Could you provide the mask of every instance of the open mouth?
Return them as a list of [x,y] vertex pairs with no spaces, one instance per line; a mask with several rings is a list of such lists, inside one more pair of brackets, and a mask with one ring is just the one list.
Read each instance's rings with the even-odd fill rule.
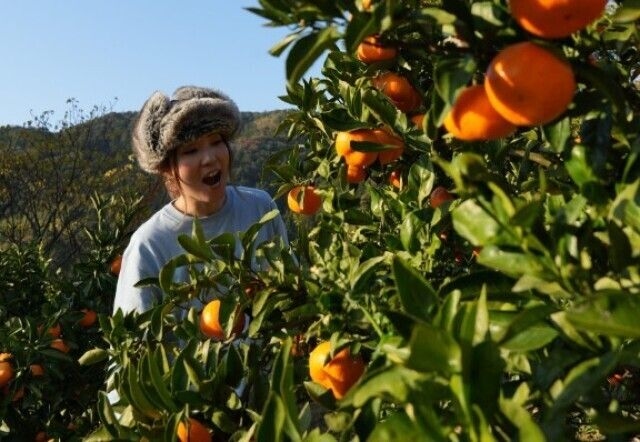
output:
[[202,180],[203,183],[208,186],[214,186],[220,183],[222,175],[220,170],[206,175]]

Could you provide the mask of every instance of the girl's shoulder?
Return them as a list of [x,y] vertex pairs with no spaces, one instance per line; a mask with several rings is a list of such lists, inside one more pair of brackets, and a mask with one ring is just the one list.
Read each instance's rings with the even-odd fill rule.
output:
[[154,213],[136,229],[132,236],[131,241],[141,244],[146,244],[151,243],[160,238],[165,238],[167,234],[177,231],[180,221],[173,212],[169,203],[158,210]]
[[271,195],[267,192],[261,189],[243,186],[230,186],[231,190],[236,193],[237,198],[254,203],[261,203],[268,206],[271,206],[273,201]]

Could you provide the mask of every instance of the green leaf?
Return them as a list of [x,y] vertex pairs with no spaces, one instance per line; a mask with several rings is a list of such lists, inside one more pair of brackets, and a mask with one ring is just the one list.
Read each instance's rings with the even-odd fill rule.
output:
[[160,287],[164,293],[168,293],[171,291],[171,287],[176,269],[187,265],[191,262],[188,257],[189,256],[183,254],[169,260],[161,269],[159,275],[159,281]]
[[551,150],[557,153],[562,153],[571,134],[571,123],[570,118],[564,118],[553,123],[543,126],[543,133],[545,138],[551,146]]
[[287,82],[292,85],[298,82],[306,72],[325,50],[330,49],[334,45],[336,40],[340,37],[340,34],[334,26],[329,26],[317,32],[312,33],[301,38],[295,43],[289,52],[286,61],[286,72]]
[[[178,241],[184,250],[189,253],[202,260],[209,260],[213,258],[213,254],[210,248],[204,243],[200,243],[196,238],[183,234],[178,236]],[[195,227],[195,221],[194,224]]]
[[262,418],[257,429],[257,440],[272,441],[277,442],[285,440],[284,438],[285,434],[283,431],[286,418],[286,408],[279,396],[271,391],[264,408],[261,414]]
[[405,312],[418,318],[428,320],[430,313],[437,305],[437,298],[435,292],[429,284],[416,270],[412,268],[403,260],[395,255],[393,260],[392,267],[394,279],[403,308]]
[[270,54],[277,57],[281,55],[289,45],[299,38],[299,31],[290,34],[286,36],[270,48],[269,51]]
[[367,289],[372,276],[374,275],[376,271],[386,259],[384,256],[378,256],[367,260],[358,265],[350,275],[350,282],[351,288],[354,293],[359,293]]
[[587,393],[594,388],[598,389],[605,377],[616,367],[618,355],[612,353],[608,353],[599,357],[589,359],[584,361],[573,367],[564,380],[562,389],[550,408],[543,421],[543,426],[550,440],[559,440],[560,438],[567,409],[575,404],[576,400]]
[[518,430],[518,435],[517,440],[524,442],[546,442],[546,438],[542,430],[536,423],[531,413],[516,402],[510,399],[501,398],[499,402],[500,409],[505,416],[511,421]]
[[476,70],[476,63],[473,57],[470,55],[459,58],[450,58],[439,60],[434,66],[434,85],[436,90],[445,103],[452,106],[457,96],[465,86],[469,84]]
[[476,202],[472,200],[466,200],[452,211],[452,217],[454,228],[460,235],[468,240],[475,246],[491,244],[494,238],[499,235],[502,227],[499,223]]
[[400,240],[405,250],[411,252],[415,252],[419,246],[418,237],[419,232],[424,228],[424,222],[415,211],[406,215],[400,227]]
[[486,290],[484,286],[476,302],[465,303],[459,311],[460,325],[458,336],[459,340],[471,346],[478,344],[486,339],[489,328],[489,319],[486,298]]
[[610,243],[608,250],[609,261],[614,271],[622,271],[627,266],[632,264],[632,256],[633,250],[629,239],[622,228],[612,221],[608,225],[608,231]]
[[167,385],[168,376],[166,382],[163,376],[164,369],[168,364],[167,357],[163,347],[160,346],[153,351],[153,353],[148,355],[148,374],[150,381],[166,409],[172,412],[177,412],[178,408],[171,395],[171,393]]
[[458,373],[462,370],[462,352],[459,345],[451,335],[445,331],[425,324],[419,324],[414,330],[409,344],[410,354],[406,362],[407,367],[423,372],[437,371],[445,374]]
[[79,359],[78,362],[81,366],[85,366],[92,365],[98,363],[107,359],[109,354],[107,350],[99,348],[95,348],[85,352]]
[[519,277],[525,274],[531,274],[541,278],[545,278],[553,277],[553,273],[550,273],[548,268],[544,265],[544,259],[528,253],[507,252],[495,246],[485,246],[478,257],[478,263],[513,277]]
[[549,331],[552,336],[557,336],[557,331],[543,322],[556,312],[557,308],[552,305],[540,305],[531,307],[519,312],[492,311],[491,314],[492,323],[494,318],[499,321],[504,320],[508,321],[508,325],[493,335],[498,342],[510,349],[515,350],[515,348],[510,347],[510,341],[516,340],[520,337],[526,337],[532,347],[520,348],[521,351],[531,350],[542,347],[548,343],[547,337],[545,332]]
[[616,23],[630,23],[635,22],[640,19],[640,0],[625,0],[616,11],[612,19]]
[[408,417],[404,411],[395,412],[395,413],[376,425],[367,442],[378,442],[399,441],[403,440],[408,441],[413,441],[426,440],[423,431]]
[[376,397],[391,398],[395,401],[402,403],[407,402],[412,389],[416,389],[418,381],[424,379],[424,375],[404,367],[397,365],[393,365],[380,368],[368,374],[360,381],[357,389],[353,395],[349,395],[342,404],[344,406],[350,404],[357,408],[361,408],[368,402]]
[[632,339],[640,339],[640,326],[638,326],[638,318],[640,318],[640,295],[624,291],[607,290],[596,294],[589,299],[568,310],[566,314],[568,319],[577,329],[595,333]]

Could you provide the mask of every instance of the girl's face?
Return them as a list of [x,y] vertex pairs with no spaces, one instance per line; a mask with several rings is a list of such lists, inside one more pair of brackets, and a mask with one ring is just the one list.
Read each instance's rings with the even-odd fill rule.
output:
[[176,207],[183,212],[195,216],[205,216],[210,215],[220,209],[225,201],[225,189],[229,179],[229,168],[230,158],[227,144],[219,134],[213,133],[201,137],[176,149],[176,166],[180,189],[180,193],[175,203]]

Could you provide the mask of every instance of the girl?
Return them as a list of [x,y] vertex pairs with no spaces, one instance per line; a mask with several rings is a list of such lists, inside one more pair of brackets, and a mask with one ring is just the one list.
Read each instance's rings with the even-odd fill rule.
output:
[[[198,218],[208,239],[226,232],[234,233],[244,231],[276,206],[269,195],[262,190],[228,185],[232,154],[229,143],[239,128],[240,114],[236,105],[226,94],[207,88],[187,86],[177,89],[171,98],[157,91],[144,103],[133,131],[133,149],[141,168],[147,172],[161,175],[173,200],[158,211],[135,231],[123,255],[123,263],[117,286],[114,304],[114,312],[120,309],[125,313],[146,311],[163,296],[158,287],[133,287],[137,282],[147,277],[157,277],[164,264],[174,257],[185,252],[176,239],[182,234],[191,235],[193,219]],[[257,244],[280,237],[286,244],[287,234],[282,219],[279,215],[260,230]],[[178,278],[187,279],[186,269],[179,269]],[[237,240],[236,256],[242,251]]]

